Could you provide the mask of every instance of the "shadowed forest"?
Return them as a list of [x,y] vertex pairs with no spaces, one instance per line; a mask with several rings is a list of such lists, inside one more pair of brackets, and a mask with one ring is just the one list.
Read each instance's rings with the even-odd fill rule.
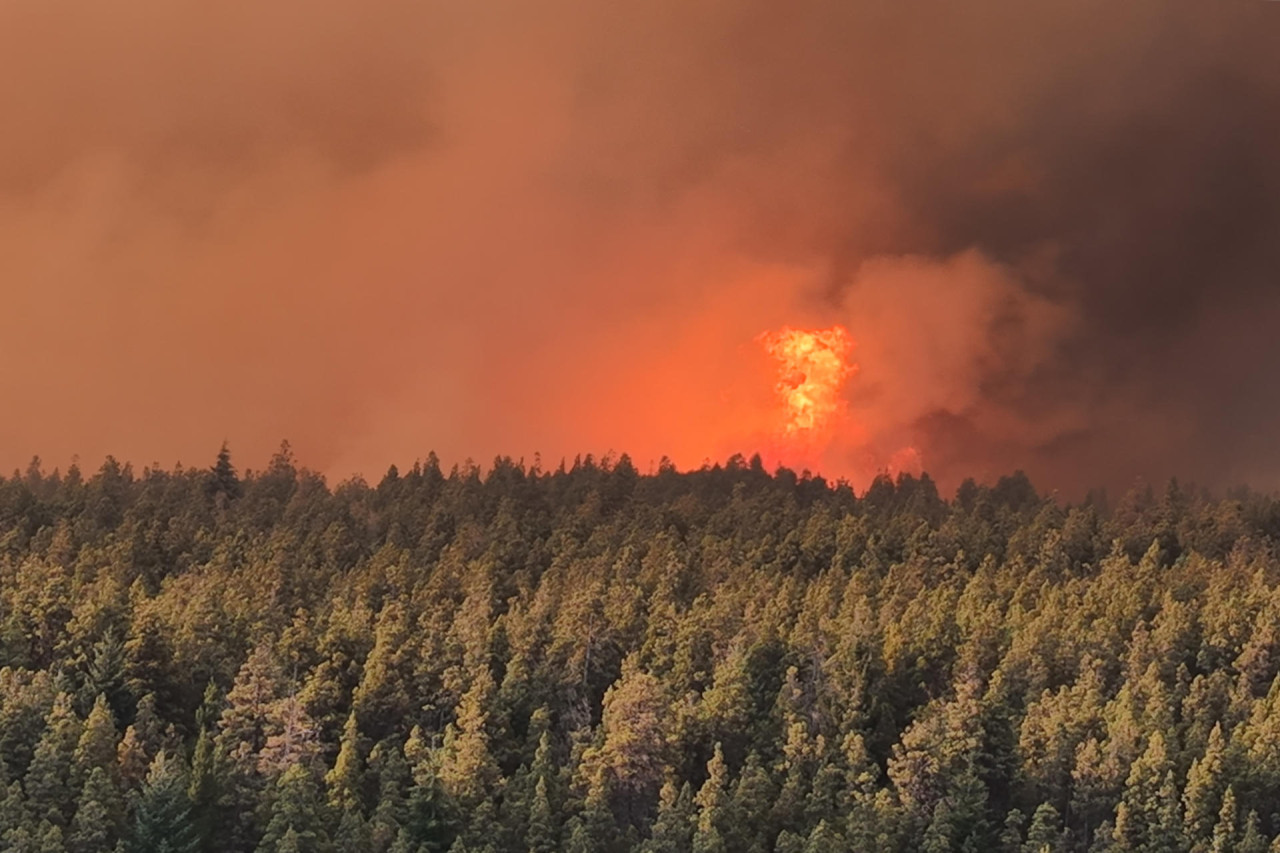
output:
[[225,448],[211,468],[136,471],[111,459],[96,473],[22,471],[0,482],[0,848],[35,853],[450,851],[454,853],[830,853],[876,851],[1264,853],[1280,842],[1280,499],[1242,491],[1222,500],[1175,484],[1069,506],[1039,494],[1021,474],[942,497],[929,477],[880,478],[865,492],[739,458],[697,471],[640,474],[627,458],[585,459],[549,472],[507,460],[443,473],[434,457],[408,471],[334,486],[296,465],[286,444],[264,471],[238,472]]

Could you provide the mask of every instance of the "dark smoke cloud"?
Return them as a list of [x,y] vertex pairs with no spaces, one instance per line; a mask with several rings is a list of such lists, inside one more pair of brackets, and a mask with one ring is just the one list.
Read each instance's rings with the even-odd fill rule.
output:
[[[729,20],[715,19],[692,52],[701,75],[675,64],[687,87],[670,80],[652,96],[673,111],[677,142],[663,168],[636,182],[643,186],[674,180],[750,182],[744,192],[763,211],[747,232],[750,247],[830,264],[833,302],[858,286],[856,270],[873,257],[905,255],[949,258],[970,250],[1010,270],[1022,288],[1072,312],[1075,321],[1027,371],[1024,347],[982,370],[977,400],[921,412],[911,423],[931,462],[954,476],[1022,464],[1063,487],[1180,474],[1212,482],[1248,479],[1273,485],[1279,472],[1270,429],[1280,415],[1276,322],[1280,315],[1280,58],[1280,7],[1266,3],[1162,2],[1068,3],[748,4]],[[1023,321],[1014,316],[978,330],[989,345]],[[982,426],[999,411],[1023,425],[1013,436]],[[630,71],[648,87],[651,69],[642,57]],[[605,106],[630,111],[632,91]],[[827,138],[837,142],[814,159],[806,157]]]
[[0,340],[0,392],[11,404],[0,428],[0,462],[116,455],[202,464],[225,436],[251,465],[288,435],[306,460],[340,476],[441,450],[445,457],[630,450],[643,464],[665,453],[686,464],[744,449],[768,432],[768,368],[751,342],[761,330],[786,324],[847,324],[859,342],[849,430],[823,453],[823,469],[861,478],[907,444],[947,483],[1024,467],[1041,483],[1071,491],[1175,474],[1209,483],[1280,484],[1280,456],[1269,436],[1280,417],[1280,294],[1280,4],[1263,0],[1081,0],[941,2],[705,0],[640,4],[367,2],[12,2],[0,7],[0,283],[11,328]]

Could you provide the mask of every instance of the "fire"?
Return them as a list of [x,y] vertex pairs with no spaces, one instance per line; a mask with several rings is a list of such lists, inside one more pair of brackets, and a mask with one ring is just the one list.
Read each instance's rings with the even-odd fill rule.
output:
[[762,334],[758,339],[767,353],[778,361],[778,380],[775,387],[784,407],[786,420],[782,432],[789,438],[816,437],[838,417],[845,407],[841,392],[850,375],[856,371],[856,366],[848,362],[854,343],[846,329],[837,325],[823,330],[804,330],[787,327]]

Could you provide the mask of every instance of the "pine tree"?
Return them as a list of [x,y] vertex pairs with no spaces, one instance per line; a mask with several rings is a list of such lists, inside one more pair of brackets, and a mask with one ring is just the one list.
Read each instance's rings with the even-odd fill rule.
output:
[[1181,853],[1183,823],[1180,799],[1174,769],[1166,771],[1165,778],[1158,792],[1158,802],[1157,821],[1152,831],[1152,853]]
[[239,670],[218,721],[217,745],[230,757],[239,771],[248,774],[256,773],[258,753],[265,747],[270,730],[269,719],[272,707],[287,694],[285,679],[275,655],[268,644],[260,643],[254,649]]
[[319,790],[311,774],[303,766],[295,764],[282,773],[276,785],[276,796],[271,811],[271,817],[258,848],[259,853],[281,853],[288,848],[305,853],[320,853],[328,848],[329,839],[324,831],[326,820]]
[[266,712],[264,743],[257,756],[257,771],[265,780],[274,780],[289,767],[295,764],[312,764],[319,754],[319,727],[309,714],[300,698],[294,692],[268,705]]
[[[771,777],[757,753],[753,751],[748,756],[733,788],[730,809],[733,819],[727,830],[726,843],[734,850],[748,851],[753,845],[762,845],[765,839],[776,837],[777,832],[772,826],[770,819],[771,808],[776,796],[776,787]],[[855,809],[849,808],[850,816]]]
[[1236,853],[1267,853],[1267,841],[1261,830],[1259,818],[1256,812],[1251,810],[1246,818],[1245,827],[1236,849]]
[[405,828],[410,841],[433,853],[448,850],[456,835],[455,806],[445,792],[438,773],[440,757],[439,752],[426,746],[420,728],[414,727],[405,746],[405,756],[411,763],[412,785],[407,806],[407,822]]
[[613,816],[603,796],[598,793],[588,796],[583,806],[582,812],[571,819],[566,826],[566,853],[606,853],[614,848],[617,835],[617,829]]
[[361,808],[362,768],[356,715],[354,710],[348,715],[339,745],[339,751],[333,767],[325,776],[329,804],[337,813],[358,812]]
[[231,461],[231,456],[227,443],[223,442],[211,469],[206,484],[206,493],[216,500],[226,501],[240,497],[242,493],[242,486],[234,466]]
[[1060,853],[1063,843],[1061,821],[1059,814],[1052,804],[1042,803],[1037,807],[1027,831],[1026,840],[1022,847],[1023,853]]
[[123,785],[131,789],[139,789],[145,780],[150,764],[150,760],[134,725],[130,725],[126,730],[117,748],[117,772]]
[[1114,832],[1115,841],[1128,849],[1162,853],[1181,842],[1181,822],[1177,791],[1174,785],[1172,764],[1167,752],[1163,734],[1157,731],[1152,734],[1146,750],[1132,766],[1117,811]]
[[369,822],[375,843],[381,846],[391,843],[412,820],[411,815],[412,810],[410,789],[412,774],[401,748],[394,740],[387,739],[374,746],[369,755],[369,768],[377,780],[377,798],[374,811]]
[[1211,853],[1234,853],[1236,848],[1238,816],[1235,796],[1233,788],[1228,786],[1222,797],[1222,802],[1217,822],[1212,833]]
[[352,713],[357,715],[362,730],[369,732],[372,737],[379,739],[388,736],[412,705],[405,687],[403,665],[410,637],[403,606],[397,601],[391,601],[384,606],[379,614],[374,634],[374,645],[365,662],[360,681],[352,698]]
[[99,694],[85,722],[73,756],[73,784],[83,784],[94,768],[100,768],[115,776],[118,736],[114,720],[105,695]]
[[647,814],[661,786],[663,768],[666,763],[668,701],[657,678],[641,669],[633,657],[624,661],[621,678],[606,691],[603,701],[601,727],[604,742],[582,757],[593,785],[606,786],[624,819],[639,820]]
[[721,747],[717,742],[713,755],[707,766],[708,777],[694,800],[699,808],[692,847],[694,853],[726,853],[727,849],[723,836],[722,828],[730,820],[727,772],[727,768]]
[[[219,812],[223,819],[219,836],[229,839],[233,849],[248,849],[259,832],[254,816],[272,790],[269,781],[262,776],[259,757],[273,731],[271,721],[274,705],[287,695],[287,684],[272,646],[265,641],[257,644],[239,669],[219,715],[212,751],[222,771],[219,775],[222,787]],[[283,772],[283,768],[271,767],[273,771]]]
[[784,830],[779,833],[774,845],[774,849],[775,853],[804,853],[805,839],[790,830]]
[[1187,841],[1193,851],[1205,850],[1210,844],[1226,784],[1223,771],[1226,749],[1225,739],[1220,724],[1215,724],[1210,734],[1204,755],[1194,760],[1188,773],[1183,799]]
[[0,802],[0,843],[15,850],[22,845],[12,839],[24,834],[30,843],[30,833],[35,823],[28,808],[21,784],[15,781],[8,785]]
[[135,810],[133,829],[127,848],[128,853],[197,853],[202,841],[191,821],[191,802],[187,795],[188,780],[186,771],[178,758],[171,758],[162,748],[153,760]]
[[126,683],[127,653],[125,643],[114,629],[109,629],[92,647],[91,656],[86,667],[81,691],[82,701],[86,704],[100,696],[104,696],[115,720],[132,714],[136,706],[136,699]]
[[45,730],[37,744],[32,762],[27,772],[24,785],[30,807],[37,818],[47,820],[56,827],[66,827],[74,811],[78,792],[75,785],[73,760],[82,729],[81,722],[74,712],[70,696],[63,692],[57,698],[46,719]]
[[[274,853],[305,853],[313,848],[308,846],[306,842],[291,825],[281,838],[269,848]],[[265,849],[260,846],[259,850]]]
[[445,793],[465,809],[474,809],[487,797],[500,777],[500,773],[489,748],[488,718],[487,711],[493,691],[493,679],[487,668],[481,668],[472,686],[462,697],[458,707],[456,721],[446,728],[439,771],[439,777]]
[[656,819],[653,825],[651,837],[642,848],[645,853],[691,853],[697,817],[696,806],[690,785],[686,782],[678,791],[673,781],[668,779],[660,792],[659,805]]
[[539,777],[536,784],[529,811],[527,838],[528,853],[555,853],[558,847],[555,820],[548,797],[548,788],[546,778]]
[[[566,832],[565,853],[603,853],[607,849],[602,841],[595,837],[583,818],[579,816],[573,816],[566,825]],[[450,853],[456,853],[462,843],[460,838],[450,850]],[[465,851],[465,847],[460,848]]]
[[988,804],[988,791],[980,778],[976,767],[968,767],[949,786],[948,799],[950,803],[949,816],[953,841],[957,850],[966,853],[989,850],[995,846],[993,828],[987,816]]
[[218,690],[211,682],[206,689],[203,701],[197,712],[196,722],[198,732],[193,752],[188,795],[192,805],[191,819],[198,836],[204,841],[203,850],[207,853],[211,853],[215,830],[220,824],[220,804],[223,787],[223,772],[214,741],[213,729],[218,713]]
[[160,747],[159,738],[163,728],[153,730],[152,723],[158,723],[161,717],[176,714],[182,705],[182,695],[187,683],[182,674],[175,672],[173,666],[174,652],[170,627],[151,603],[143,578],[139,577],[131,587],[130,596],[137,610],[125,642],[125,680],[130,696],[139,696],[133,722],[151,756]]
[[997,848],[1002,853],[1021,853],[1023,844],[1023,830],[1026,822],[1024,814],[1015,807],[1006,814],[1003,828],[998,841]]
[[120,837],[125,815],[124,804],[115,785],[109,777],[108,772],[103,766],[94,766],[90,772],[83,788],[67,839],[68,853],[111,853]]
[[365,853],[365,851],[383,849],[394,850],[396,842],[381,847],[376,845],[367,823],[358,811],[342,811],[334,837],[333,849],[338,853]]
[[809,834],[803,849],[804,853],[846,853],[848,848],[843,837],[828,825],[826,821],[820,821]]
[[806,826],[815,827],[820,823],[830,823],[845,816],[847,811],[847,792],[844,787],[846,776],[844,769],[836,762],[824,758],[819,761],[812,780],[809,793],[804,802],[803,813]]
[[950,804],[946,799],[941,799],[936,804],[921,841],[920,848],[921,853],[952,853],[957,849],[954,842],[956,831]]
[[42,820],[36,832],[34,849],[35,853],[66,853],[65,834],[60,826],[47,820]]

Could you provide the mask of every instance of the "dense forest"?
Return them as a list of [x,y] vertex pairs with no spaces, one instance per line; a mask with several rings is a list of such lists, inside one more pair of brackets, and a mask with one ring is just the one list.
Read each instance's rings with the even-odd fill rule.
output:
[[262,472],[238,472],[225,448],[211,468],[136,471],[109,458],[96,474],[44,472],[37,461],[0,485],[0,850],[85,853],[355,851],[510,853],[840,853],[844,851],[1159,851],[1257,853],[1280,846],[1280,499],[1245,491],[1220,499],[1174,484],[1068,505],[1037,493],[1021,474],[942,497],[929,477],[880,478],[861,496],[846,486],[737,457],[696,471],[640,474],[626,457],[581,460],[548,472],[506,459],[442,472],[435,457],[373,485],[357,479],[334,486],[296,465],[286,444]]

